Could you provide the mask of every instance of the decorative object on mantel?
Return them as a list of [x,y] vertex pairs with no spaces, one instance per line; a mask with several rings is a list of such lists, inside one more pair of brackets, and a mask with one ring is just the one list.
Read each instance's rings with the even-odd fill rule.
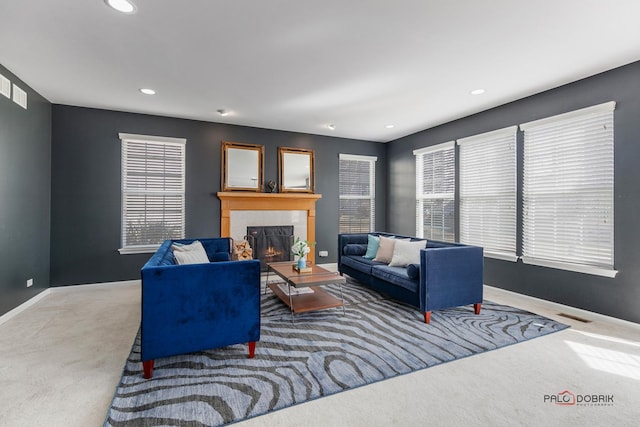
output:
[[222,162],[221,173],[222,171],[222,191],[242,191],[263,192],[264,160],[264,146],[262,145],[232,142],[222,142],[221,148],[222,150],[221,156]]
[[298,237],[297,237],[292,247],[291,246],[291,251],[293,255],[298,257],[297,262],[297,266],[299,272],[306,268],[306,255],[311,251],[311,247],[310,249],[311,244],[306,240],[302,240]]
[[267,183],[267,187],[268,193],[276,193],[277,191],[277,186],[275,182],[276,181],[270,180]]
[[281,193],[314,193],[315,189],[315,158],[313,149],[278,147],[278,177],[279,181],[278,186]]

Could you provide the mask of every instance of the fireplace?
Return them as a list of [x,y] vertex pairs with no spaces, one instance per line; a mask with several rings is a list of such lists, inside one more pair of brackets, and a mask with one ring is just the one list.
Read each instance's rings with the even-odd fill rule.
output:
[[293,243],[294,225],[285,225],[283,226],[247,226],[247,239],[253,251],[254,259],[260,259],[262,271],[267,271],[267,263],[273,262],[288,261],[292,259],[291,254],[291,247]]
[[[246,227],[250,225],[270,226],[280,224],[294,224],[294,235],[300,239],[316,242],[315,230],[316,216],[315,204],[323,195],[304,193],[266,193],[239,191],[232,192],[218,192],[217,195],[221,202],[220,225],[220,237],[231,237],[236,240],[244,240]],[[307,261],[314,262],[314,250],[307,254]]]

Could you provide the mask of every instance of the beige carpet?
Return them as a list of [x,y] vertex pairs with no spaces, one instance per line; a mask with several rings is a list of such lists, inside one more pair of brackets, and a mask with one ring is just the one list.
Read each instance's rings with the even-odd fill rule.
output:
[[[640,415],[640,326],[581,312],[576,314],[593,319],[589,324],[557,316],[559,312],[572,313],[571,309],[486,287],[485,298],[538,313],[571,325],[571,329],[533,340],[310,402],[237,424],[244,426],[368,426],[469,425],[506,426],[510,425],[553,426],[635,426]],[[70,287],[55,290],[25,310],[4,320],[0,325],[0,426],[101,426],[139,324],[140,283],[131,283]],[[544,401],[545,395],[554,395],[567,389],[576,395],[613,395],[613,404],[605,406],[561,406]]]

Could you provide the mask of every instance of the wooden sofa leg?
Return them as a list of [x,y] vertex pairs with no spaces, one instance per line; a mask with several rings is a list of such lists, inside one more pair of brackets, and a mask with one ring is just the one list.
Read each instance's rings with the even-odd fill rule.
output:
[[256,342],[254,341],[248,343],[249,349],[249,358],[254,358],[255,354]]
[[430,323],[431,315],[431,311],[428,311],[424,313],[424,320],[426,324],[428,324]]
[[149,379],[152,378],[154,365],[154,360],[149,360],[147,361],[142,361],[143,365],[144,377],[145,379]]
[[480,314],[481,308],[481,303],[477,303],[475,304],[474,305],[474,312],[476,315]]

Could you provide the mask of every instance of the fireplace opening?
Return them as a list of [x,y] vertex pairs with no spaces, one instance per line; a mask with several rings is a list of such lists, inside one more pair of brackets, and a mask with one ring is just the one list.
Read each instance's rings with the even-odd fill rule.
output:
[[267,271],[267,263],[292,260],[291,249],[294,239],[294,229],[293,225],[288,225],[284,226],[247,226],[247,239],[253,251],[254,258],[261,260],[261,267],[262,271]]

